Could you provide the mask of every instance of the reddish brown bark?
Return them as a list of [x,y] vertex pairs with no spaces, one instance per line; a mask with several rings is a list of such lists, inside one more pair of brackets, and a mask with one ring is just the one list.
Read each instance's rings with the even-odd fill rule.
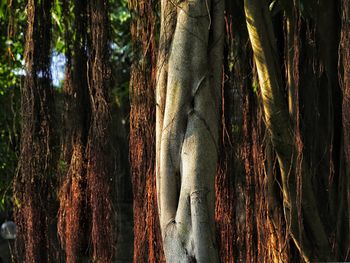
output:
[[216,233],[217,237],[220,262],[235,262],[236,258],[235,251],[235,246],[237,246],[237,230],[235,227],[235,206],[239,201],[235,200],[235,194],[239,191],[236,191],[235,176],[240,176],[236,153],[234,147],[238,145],[236,139],[233,134],[233,130],[234,120],[238,113],[234,112],[234,103],[233,70],[229,68],[229,63],[232,63],[232,57],[229,55],[234,43],[232,32],[232,20],[231,5],[228,5],[225,21],[226,36],[225,54],[224,58],[225,72],[224,76],[228,76],[228,79],[223,78],[222,82],[221,99],[221,114],[219,150],[219,160],[215,184],[216,199],[215,208]]
[[112,195],[115,173],[113,169],[113,155],[111,146],[110,123],[111,119],[109,105],[110,73],[109,63],[108,12],[108,0],[90,0],[88,12],[90,31],[89,39],[91,40],[90,47],[90,53],[88,75],[89,73],[88,86],[92,113],[86,153],[87,163],[87,198],[89,207],[91,211],[91,252],[93,261],[98,262],[112,262],[115,252],[115,215],[112,206]]
[[[63,125],[65,128],[61,145],[62,152],[61,159],[68,167],[66,171],[64,166],[61,168],[65,174],[63,178],[59,194],[60,205],[58,215],[58,232],[65,255],[66,262],[74,262],[82,260],[82,256],[86,253],[87,238],[85,236],[88,224],[86,205],[86,164],[85,153],[88,133],[89,129],[90,107],[88,97],[87,75],[86,70],[87,58],[85,53],[86,37],[85,29],[87,25],[85,3],[84,1],[75,1],[74,11],[76,20],[73,24],[76,31],[76,36],[73,43],[68,31],[70,21],[67,17],[65,25],[67,29],[66,33],[67,59],[66,74],[63,92],[64,92],[64,108]],[[68,10],[69,6],[69,2],[64,2],[63,10]]]
[[131,29],[134,57],[131,72],[130,97],[131,101],[130,124],[130,156],[134,203],[134,262],[164,262],[162,247],[156,197],[155,162],[155,101],[154,97],[155,91],[156,44],[155,40],[156,24],[156,1],[149,1],[129,0],[129,6],[132,12],[132,24]]
[[56,208],[53,195],[55,184],[55,160],[56,138],[53,127],[54,121],[54,102],[53,89],[51,84],[50,65],[51,14],[50,13],[52,1],[48,0],[39,1],[29,0],[27,6],[28,24],[26,34],[25,54],[26,74],[24,85],[22,89],[22,106],[21,110],[22,118],[22,128],[19,167],[19,172],[14,181],[15,211],[15,219],[17,226],[17,233],[16,246],[18,261],[31,263],[40,262],[56,262],[56,252],[54,248],[54,243],[53,227]]

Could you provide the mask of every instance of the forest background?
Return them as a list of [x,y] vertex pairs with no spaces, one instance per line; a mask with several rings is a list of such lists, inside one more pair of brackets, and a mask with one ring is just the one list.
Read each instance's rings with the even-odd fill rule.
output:
[[[188,1],[181,1],[169,9],[169,22],[164,17],[165,1],[109,0],[74,1],[58,0],[24,1],[0,0],[0,221],[13,220],[17,223],[17,240],[10,242],[14,260],[24,262],[163,262],[169,249],[162,239],[157,204],[156,175],[156,125],[156,86],[159,82],[159,59],[170,52],[166,47],[165,37],[172,43],[174,36],[162,33],[161,28],[175,21]],[[265,262],[350,261],[349,209],[350,193],[350,47],[349,0],[296,0],[252,1],[232,0],[227,2],[223,13],[222,64],[215,69],[222,70],[218,114],[216,151],[218,158],[215,179],[215,218],[215,246],[220,262]],[[208,45],[215,32],[211,30],[215,2],[207,7],[210,34]],[[1,247],[9,245],[2,239]],[[0,254],[5,261],[9,255]]]

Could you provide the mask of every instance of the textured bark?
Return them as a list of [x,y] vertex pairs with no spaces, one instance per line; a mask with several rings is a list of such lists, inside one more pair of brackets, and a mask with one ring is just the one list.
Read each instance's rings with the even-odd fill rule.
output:
[[108,102],[109,102],[110,74],[108,55],[109,46],[108,41],[108,0],[91,0],[89,3],[90,33],[89,38],[91,39],[90,48],[89,68],[88,71],[89,77],[88,84],[92,113],[86,153],[87,163],[87,199],[91,208],[91,227],[92,259],[96,262],[112,262],[115,248],[114,213],[112,209],[112,195],[114,180],[113,160],[110,137],[110,120],[111,120]]
[[175,6],[171,2],[164,0],[161,4],[161,21],[160,48],[158,56],[156,100],[157,104],[156,135],[156,153],[157,191],[160,221],[165,255],[167,262],[218,262],[214,226],[214,180],[217,160],[218,140],[219,104],[222,63],[222,49],[224,34],[223,26],[224,10],[224,1],[184,1]]
[[[236,236],[234,223],[235,194],[234,176],[238,174],[238,170],[236,159],[234,145],[235,139],[232,133],[232,128],[235,111],[233,111],[234,97],[234,89],[231,78],[230,81],[223,82],[221,93],[221,108],[220,110],[221,120],[219,132],[219,163],[215,180],[215,193],[216,197],[215,202],[215,216],[219,254],[220,262],[234,262],[234,249]],[[231,13],[227,14],[225,19],[226,25],[226,41],[224,56],[224,74],[228,75],[232,74],[228,64],[233,62],[228,54],[231,47],[232,28]],[[236,168],[236,174],[234,168]]]
[[130,96],[131,100],[130,125],[130,156],[134,202],[134,262],[160,262],[164,261],[164,257],[162,253],[162,246],[156,198],[155,159],[155,108],[154,98],[155,88],[156,46],[155,39],[156,23],[156,1],[149,1],[129,0],[129,7],[132,13],[132,23],[131,30],[133,41],[133,63],[131,71]]
[[[270,134],[273,147],[276,152],[281,173],[282,183],[284,214],[287,224],[290,225],[290,232],[299,251],[306,261],[315,260],[329,260],[333,258],[332,251],[328,238],[328,234],[320,215],[311,183],[311,177],[307,166],[303,163],[301,169],[302,178],[301,184],[298,184],[298,179],[296,169],[297,150],[294,142],[292,122],[289,115],[287,106],[283,99],[281,88],[282,83],[278,65],[276,47],[270,19],[266,6],[257,1],[246,0],[245,5],[246,15],[249,34],[254,53],[254,57],[258,72],[261,91],[262,100],[267,128]],[[302,196],[302,204],[298,202],[298,195]],[[300,219],[300,213],[301,209],[304,220]],[[311,232],[306,236],[305,230]],[[310,241],[310,233],[314,239]]]
[[[89,120],[91,113],[88,96],[87,75],[87,58],[85,50],[86,44],[86,2],[82,1],[75,1],[74,11],[75,15],[75,21],[73,25],[75,32],[75,38],[72,45],[72,37],[68,32],[70,20],[66,20],[65,26],[67,31],[66,36],[67,58],[66,74],[63,92],[64,92],[64,108],[63,125],[65,128],[65,133],[63,134],[61,160],[68,164],[68,167],[63,178],[59,194],[60,206],[58,214],[58,231],[65,254],[65,258],[66,262],[76,262],[82,260],[82,256],[86,253],[87,241],[85,235],[88,226],[86,196],[86,162],[85,155],[87,140],[89,129]],[[69,9],[69,4],[64,1],[63,10],[65,11]]]
[[219,145],[219,164],[215,184],[216,201],[215,210],[215,215],[218,245],[220,262],[245,262],[245,235],[246,231],[245,222],[244,173],[244,166],[241,161],[242,133],[241,135],[242,119],[242,108],[241,89],[247,89],[250,84],[249,79],[244,76],[250,75],[249,58],[249,49],[244,52],[239,52],[248,42],[243,5],[243,1],[235,0],[237,1],[226,1],[225,22],[226,35],[224,53],[224,76],[221,95],[221,121]]
[[343,93],[343,114],[344,136],[344,149],[347,160],[347,163],[350,163],[350,109],[350,49],[349,45],[350,39],[350,26],[349,22],[350,14],[350,5],[348,1],[344,0],[342,2],[342,21],[341,40],[339,50],[339,62],[340,70],[339,75]]
[[[342,109],[343,131],[344,154],[346,163],[344,179],[339,183],[343,186],[339,188],[339,192],[345,193],[341,198],[341,205],[339,211],[345,213],[345,217],[349,218],[350,212],[350,135],[350,76],[350,25],[349,21],[350,17],[350,5],[349,1],[343,0],[341,3],[341,14],[342,20],[341,37],[339,49],[339,78],[343,94]],[[349,235],[350,225],[349,220],[343,223],[342,219],[338,224],[339,237],[344,238],[340,240],[344,242],[339,244],[345,248],[350,245]],[[345,260],[349,260],[349,255],[347,252]]]
[[25,58],[25,66],[26,74],[25,81],[22,91],[22,128],[19,167],[19,172],[14,181],[14,194],[16,206],[15,211],[15,219],[17,226],[17,233],[16,246],[18,262],[57,262],[56,254],[58,250],[54,246],[54,237],[52,233],[56,208],[53,197],[55,181],[54,175],[56,141],[53,126],[54,120],[53,107],[54,103],[53,90],[51,83],[50,62],[51,16],[50,12],[52,1],[46,0],[41,1],[29,0],[27,5],[28,25],[26,33]]
[[[283,216],[283,211],[278,192],[278,174],[276,170],[275,156],[271,149],[264,122],[261,106],[258,99],[259,95],[257,80],[257,73],[252,64],[252,52],[248,37],[244,7],[244,1],[236,0],[226,2],[226,51],[224,56],[225,60],[225,84],[224,105],[226,124],[225,129],[222,135],[226,140],[221,149],[225,153],[219,157],[222,172],[217,174],[216,189],[216,216],[220,257],[222,262],[287,262],[293,260],[289,255],[290,247]],[[225,163],[225,157],[231,150],[231,159]],[[226,169],[231,167],[231,172],[221,173]]]

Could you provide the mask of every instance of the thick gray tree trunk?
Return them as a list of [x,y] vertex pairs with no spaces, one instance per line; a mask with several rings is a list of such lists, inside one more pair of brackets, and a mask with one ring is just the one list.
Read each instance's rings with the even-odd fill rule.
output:
[[217,161],[219,106],[220,89],[222,73],[222,53],[224,32],[223,28],[224,16],[224,0],[212,1],[184,1],[175,3],[167,0],[161,0],[161,26],[160,45],[157,74],[157,117],[156,131],[157,153],[156,167],[157,171],[157,194],[164,250],[167,262],[219,262],[215,243],[214,218],[214,204],[215,198],[214,183]]

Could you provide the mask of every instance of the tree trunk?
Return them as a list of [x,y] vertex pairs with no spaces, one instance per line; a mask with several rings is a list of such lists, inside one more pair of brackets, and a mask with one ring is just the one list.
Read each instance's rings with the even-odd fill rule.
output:
[[231,12],[227,12],[226,8],[226,16],[225,20],[226,24],[226,34],[224,53],[224,75],[228,76],[228,80],[223,83],[221,91],[221,101],[220,116],[221,118],[219,132],[219,148],[218,157],[219,163],[215,180],[215,213],[216,229],[218,245],[218,249],[220,262],[225,262],[227,263],[234,262],[235,258],[234,254],[237,238],[234,219],[235,215],[235,207],[239,202],[235,197],[235,178],[239,177],[240,171],[237,160],[237,142],[234,136],[232,127],[234,124],[233,120],[237,116],[234,110],[234,96],[236,86],[233,85],[233,69],[229,67],[229,63],[233,63],[232,56],[229,55],[232,47],[232,31]]
[[132,23],[131,32],[133,40],[133,48],[134,54],[131,72],[130,95],[131,101],[130,124],[130,160],[131,164],[134,202],[134,262],[160,262],[164,261],[164,257],[162,253],[162,247],[156,197],[155,162],[155,105],[154,101],[156,53],[156,45],[155,41],[156,27],[156,1],[151,1],[129,0],[129,7],[132,13]]
[[[290,233],[294,241],[305,261],[316,260],[331,260],[333,256],[328,237],[329,235],[320,215],[311,182],[311,175],[305,161],[301,165],[301,174],[297,173],[297,151],[294,139],[294,129],[288,112],[288,108],[281,91],[282,82],[280,68],[276,59],[277,55],[276,49],[276,45],[271,23],[267,8],[264,4],[258,1],[245,0],[245,9],[248,29],[250,38],[254,53],[254,57],[258,72],[266,125],[270,135],[272,144],[276,152],[281,173],[283,198],[284,215],[287,223],[290,227]],[[308,236],[304,231],[308,231]]]
[[160,47],[158,59],[156,100],[157,104],[156,131],[156,156],[157,190],[159,213],[165,255],[167,262],[218,262],[214,226],[214,209],[215,201],[214,181],[217,161],[218,139],[219,105],[222,64],[222,54],[224,34],[223,24],[224,20],[224,1],[186,1],[179,3],[176,7],[168,1],[161,1],[161,22]]
[[[63,90],[64,94],[64,106],[63,127],[65,127],[62,142],[61,162],[67,163],[68,168],[62,167],[64,174],[59,194],[60,207],[58,213],[58,231],[65,254],[65,259],[67,263],[81,261],[86,253],[87,241],[85,234],[88,228],[87,208],[86,199],[86,160],[85,156],[91,111],[88,94],[87,75],[87,56],[85,51],[87,38],[86,37],[87,18],[86,9],[86,2],[78,0],[74,4],[75,21],[72,26],[69,24],[70,20],[66,17],[66,38],[67,60],[65,81]],[[69,3],[67,0],[62,7],[64,13],[69,11]],[[73,27],[75,31],[75,38],[73,39],[69,31],[69,26]]]
[[246,216],[245,201],[245,184],[244,161],[242,162],[241,156],[243,144],[242,127],[243,113],[243,90],[249,90],[250,79],[245,77],[251,73],[250,60],[251,52],[248,48],[244,52],[240,52],[248,41],[244,12],[243,1],[237,0],[226,0],[225,17],[225,28],[224,67],[224,83],[221,94],[221,122],[219,152],[219,165],[216,177],[215,187],[216,195],[216,207],[215,215],[218,245],[220,262],[245,262],[246,238],[247,229],[245,223]]
[[28,25],[26,33],[25,58],[25,66],[26,74],[24,86],[22,90],[22,129],[19,168],[19,172],[14,181],[14,197],[16,206],[15,211],[15,219],[17,226],[16,248],[19,262],[57,262],[57,247],[54,248],[54,236],[51,229],[55,224],[54,220],[56,208],[54,201],[55,171],[55,152],[57,148],[56,138],[53,127],[54,121],[53,107],[54,98],[50,72],[51,7],[52,1],[48,0],[37,1],[29,0],[27,5]]
[[[341,208],[345,215],[344,218],[350,218],[350,147],[350,45],[349,47],[350,39],[350,25],[349,21],[350,17],[350,3],[346,0],[341,0],[341,13],[342,21],[341,36],[339,50],[339,75],[343,96],[342,109],[343,131],[343,137],[345,161],[345,174],[344,179],[339,183],[343,186],[339,188],[340,192],[344,193],[341,197]],[[350,240],[349,236],[350,224],[349,220],[346,222],[340,221],[338,230],[342,238],[343,244],[339,243],[345,248],[348,247],[345,260],[349,260],[349,248]]]
[[112,195],[115,176],[111,146],[110,125],[109,95],[110,81],[108,27],[108,0],[89,0],[90,38],[90,53],[88,75],[89,73],[88,85],[92,112],[90,128],[88,138],[86,155],[87,161],[87,198],[91,211],[91,228],[92,258],[94,262],[112,262],[114,255],[116,237],[114,236],[115,218],[114,212],[112,209]]

